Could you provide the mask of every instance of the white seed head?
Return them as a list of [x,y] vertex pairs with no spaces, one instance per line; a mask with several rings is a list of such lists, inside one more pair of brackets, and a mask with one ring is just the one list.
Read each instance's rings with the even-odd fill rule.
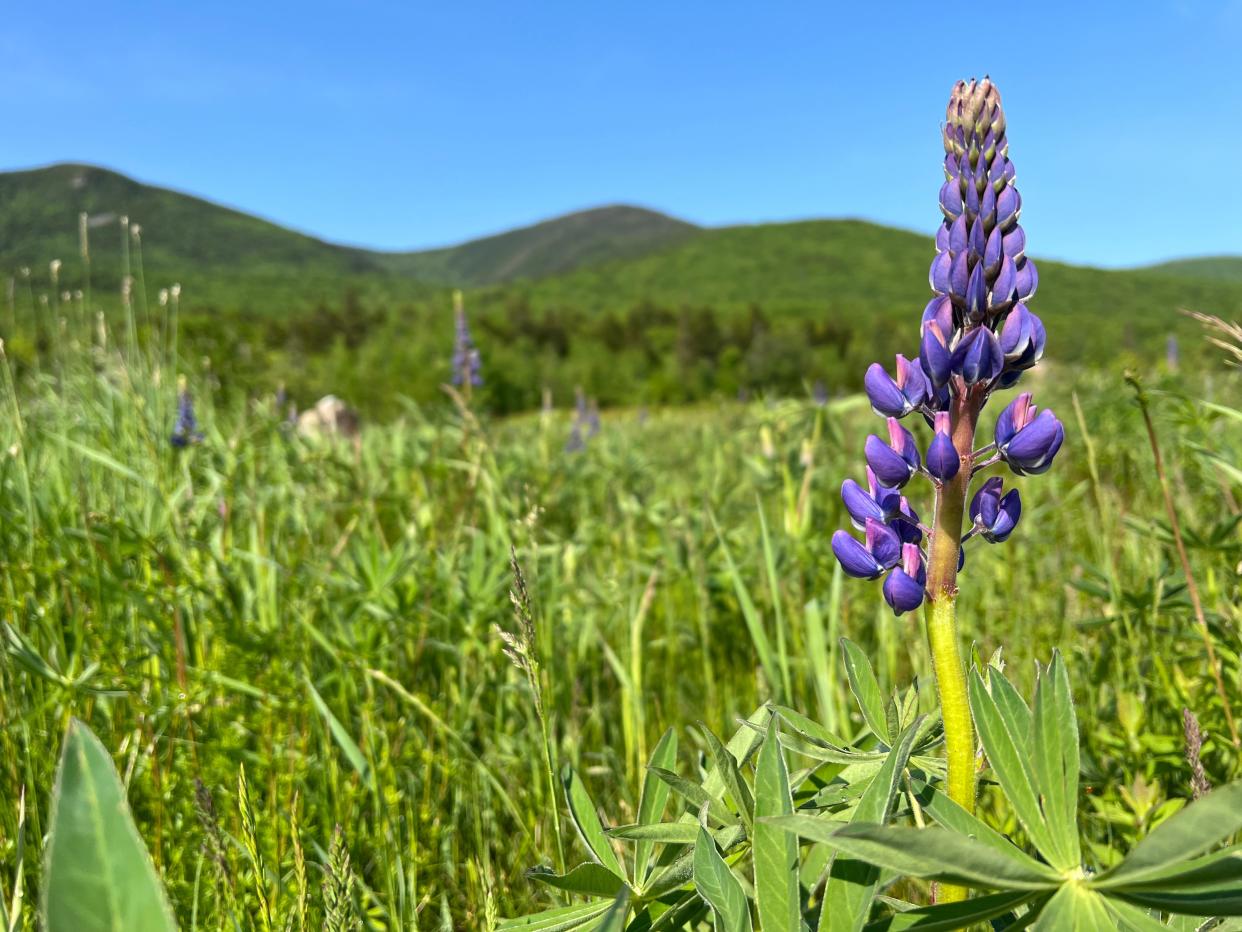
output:
[[49,265],[51,277],[55,280],[58,276],[62,265],[62,261],[58,259],[53,259]]

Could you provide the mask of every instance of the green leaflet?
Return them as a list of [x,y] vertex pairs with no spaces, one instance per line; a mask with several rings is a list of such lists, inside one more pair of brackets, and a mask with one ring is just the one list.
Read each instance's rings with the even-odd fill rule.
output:
[[41,906],[46,932],[176,932],[176,922],[152,862],[134,824],[123,787],[107,751],[86,725],[74,718],[69,725],[53,792]]

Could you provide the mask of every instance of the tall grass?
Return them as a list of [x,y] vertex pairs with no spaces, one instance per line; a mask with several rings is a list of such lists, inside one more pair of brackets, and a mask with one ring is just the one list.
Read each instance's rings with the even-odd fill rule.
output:
[[[632,817],[647,755],[668,723],[682,729],[684,754],[698,753],[697,720],[722,733],[764,699],[780,697],[845,733],[856,727],[834,646],[843,634],[867,647],[886,686],[931,673],[915,621],[894,619],[866,587],[842,587],[827,537],[844,520],[835,485],[860,450],[867,424],[860,398],[819,406],[796,398],[636,413],[614,410],[582,453],[562,454],[569,413],[496,422],[446,401],[364,429],[360,448],[295,436],[271,397],[224,393],[202,361],[177,360],[169,307],[129,303],[119,342],[106,324],[75,312],[19,374],[4,360],[0,425],[0,894],[30,921],[57,749],[71,715],[85,720],[113,752],[140,827],[185,928],[282,928],[286,917],[345,924],[342,899],[368,928],[471,928],[551,899],[524,879],[523,869],[556,849],[548,760],[572,763],[609,814]],[[1033,659],[1060,645],[1076,675],[1095,840],[1134,840],[1191,796],[1191,774],[1183,758],[1182,707],[1193,709],[1209,737],[1201,752],[1208,779],[1223,782],[1238,770],[1187,596],[1139,417],[1118,375],[1047,367],[1040,398],[1076,412],[1059,469],[1024,489],[1023,560],[972,549],[965,631],[984,656],[1004,641],[1014,680],[1030,685]],[[1190,381],[1155,380],[1152,397],[1170,484],[1227,690],[1238,691],[1239,448],[1238,377],[1223,371]],[[512,631],[510,548],[525,575],[549,754],[529,675],[507,660],[496,626]],[[178,370],[186,370],[206,439],[180,452],[169,445]]]

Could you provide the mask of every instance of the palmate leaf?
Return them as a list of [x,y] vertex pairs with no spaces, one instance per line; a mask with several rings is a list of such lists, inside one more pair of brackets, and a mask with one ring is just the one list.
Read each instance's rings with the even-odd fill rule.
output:
[[1050,665],[1041,675],[1037,684],[1031,725],[1034,769],[1043,802],[1043,813],[1051,841],[1058,853],[1058,863],[1068,867],[1082,862],[1077,821],[1080,756],[1078,728],[1067,671],[1058,651],[1054,651]]
[[697,893],[708,903],[716,916],[718,932],[751,932],[752,926],[748,899],[739,882],[717,851],[715,843],[705,829],[701,829],[694,851],[693,866],[693,877]]
[[596,861],[624,882],[626,875],[603,829],[593,802],[575,771],[567,765],[562,769],[562,780],[568,805],[573,822],[583,842]]
[[[979,737],[998,782],[1034,844],[1049,862],[1066,869],[1078,866],[1076,862],[1066,863],[1064,855],[1054,841],[1045,822],[1040,804],[1035,774],[1029,758],[1030,715],[1025,706],[999,671],[993,670],[988,673],[994,692],[989,692],[977,670],[972,668],[969,675],[969,701]],[[1013,703],[1015,697],[1020,705]]]
[[134,824],[122,785],[108,752],[86,725],[75,719],[70,722],[52,796],[41,905],[42,925],[48,932],[176,932],[176,922],[148,852]]
[[1178,863],[1197,856],[1242,829],[1242,780],[1215,789],[1204,797],[1192,803],[1162,823],[1131,850],[1118,866],[1094,879],[1092,886],[1098,889],[1122,889],[1154,878]]
[[766,932],[799,932],[801,921],[797,841],[794,835],[764,820],[792,814],[793,804],[784,757],[778,737],[775,718],[769,721],[766,739],[759,752],[756,768],[752,853],[756,903],[761,928]]

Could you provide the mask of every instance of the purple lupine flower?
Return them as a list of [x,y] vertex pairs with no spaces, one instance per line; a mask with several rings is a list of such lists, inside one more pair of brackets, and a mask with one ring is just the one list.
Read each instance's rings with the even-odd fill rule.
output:
[[467,386],[478,387],[483,384],[481,373],[481,357],[472,339],[465,313],[461,292],[457,291],[454,296],[455,336],[452,363],[452,384],[458,387]]
[[876,413],[884,416],[902,418],[927,401],[931,388],[921,365],[912,362],[899,354],[896,358],[897,379],[893,379],[878,362],[869,367],[864,379],[866,391]]
[[[1027,304],[1037,289],[1038,275],[1019,222],[1022,203],[1009,154],[1005,117],[997,89],[987,78],[954,86],[943,127],[945,182],[938,197],[943,218],[935,237],[936,254],[928,274],[934,295],[922,312],[917,362],[898,354],[894,374],[877,362],[867,369],[863,385],[874,412],[887,419],[888,441],[873,434],[866,439],[867,486],[847,478],[840,492],[853,526],[867,533],[864,543],[842,530],[833,535],[832,549],[847,575],[871,579],[886,575],[882,594],[898,615],[956,589],[956,574],[965,564],[963,541],[975,535],[995,544],[1008,539],[1022,515],[1018,490],[1005,490],[1000,477],[987,478],[970,501],[968,534],[939,515],[932,528],[924,528],[903,492],[919,473],[932,480],[938,501],[950,496],[959,503],[947,515],[964,512],[974,476],[996,462],[1005,462],[1017,476],[1047,471],[1064,439],[1064,426],[1048,411],[1036,412],[1028,394],[1019,395],[997,418],[994,445],[972,450],[979,417],[992,394],[1012,386],[1043,357],[1046,329]],[[918,412],[932,429],[921,457],[919,439],[896,420]]]
[[1049,409],[1038,413],[1030,392],[1021,394],[1002,411],[997,420],[994,433],[997,452],[1017,475],[1040,474],[1049,469],[1064,440],[1064,427]]
[[192,398],[188,389],[186,380],[184,376],[179,378],[177,415],[170,441],[172,446],[179,449],[202,442],[205,434],[199,429]]
[[911,432],[902,426],[896,418],[890,417],[887,422],[890,440],[887,444],[876,435],[868,436],[865,446],[865,454],[868,465],[878,479],[889,487],[902,488],[921,467],[921,460],[917,445]]
[[997,475],[985,481],[971,501],[969,512],[974,530],[987,541],[997,543],[1005,541],[1018,523],[1021,513],[1021,499],[1017,489],[1012,489],[1002,496],[1003,479]]
[[922,603],[926,581],[926,573],[920,548],[915,544],[908,543],[903,545],[901,563],[892,570],[886,578],[882,588],[884,598],[897,615],[914,610]]

